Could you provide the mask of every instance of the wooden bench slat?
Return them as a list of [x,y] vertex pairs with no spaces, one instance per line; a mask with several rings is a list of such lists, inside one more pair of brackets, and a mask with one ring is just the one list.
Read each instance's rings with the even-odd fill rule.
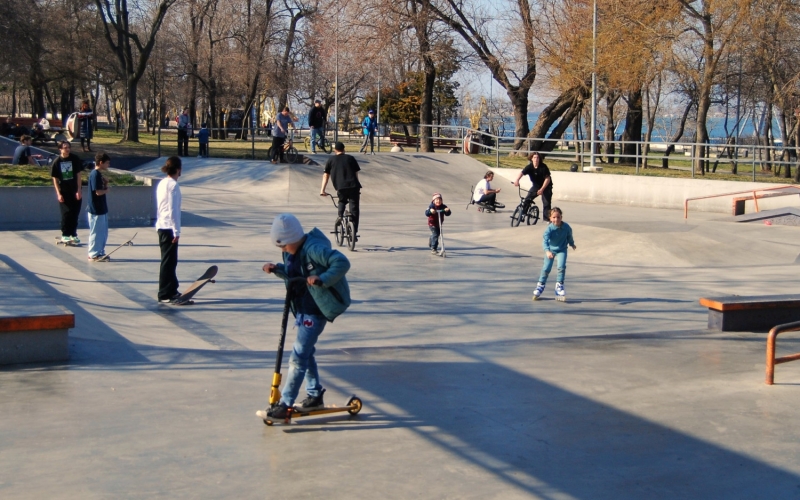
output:
[[75,327],[74,314],[64,314],[62,315],[52,315],[9,317],[0,317],[0,333],[5,332],[43,330],[68,329]]

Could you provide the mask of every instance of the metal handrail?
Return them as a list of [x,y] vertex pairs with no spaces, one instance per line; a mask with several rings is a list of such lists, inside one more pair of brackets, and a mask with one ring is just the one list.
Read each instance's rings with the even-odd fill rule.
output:
[[[757,193],[762,192],[790,189],[800,190],[800,187],[791,185],[786,185],[770,188],[764,188],[742,191],[695,197],[686,198],[684,202],[684,218],[688,219],[688,205],[689,201],[695,201],[697,200],[714,198],[726,196],[731,196],[741,194],[752,194],[754,201],[756,212],[759,212]],[[791,193],[787,193],[788,196]]]
[[774,385],[774,373],[775,365],[796,360],[800,360],[800,353],[775,358],[775,353],[777,337],[781,333],[800,330],[800,322],[794,322],[775,326],[770,330],[767,341],[766,358],[766,385]]

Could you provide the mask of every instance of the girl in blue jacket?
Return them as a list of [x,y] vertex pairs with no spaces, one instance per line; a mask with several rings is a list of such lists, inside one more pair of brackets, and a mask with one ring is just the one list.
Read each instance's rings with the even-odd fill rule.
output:
[[567,255],[567,246],[571,246],[573,250],[576,250],[571,227],[562,220],[563,213],[559,207],[552,207],[550,214],[550,223],[543,234],[543,246],[545,253],[543,265],[537,286],[533,293],[533,300],[538,300],[544,290],[546,282],[553,265],[553,261],[557,261],[557,282],[555,288],[556,301],[566,301],[566,293],[564,287],[564,283]]

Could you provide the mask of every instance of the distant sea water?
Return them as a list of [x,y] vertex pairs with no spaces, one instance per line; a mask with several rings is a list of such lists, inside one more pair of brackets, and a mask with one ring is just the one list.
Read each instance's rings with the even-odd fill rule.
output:
[[[709,118],[707,123],[711,142],[725,142],[725,138],[735,134],[735,117],[728,117],[727,128],[728,132],[726,135],[725,118],[716,116]],[[658,117],[656,121],[652,138],[653,142],[668,142],[677,128],[680,117]],[[499,128],[499,135],[503,137],[514,137],[515,125],[513,117],[504,117]],[[754,138],[754,129],[752,121],[748,120],[741,127],[738,135],[742,138]],[[681,141],[689,142],[694,134],[694,123],[688,120]],[[540,112],[529,112],[528,117],[529,129],[534,126],[539,117]],[[563,136],[564,139],[573,140],[575,136],[574,127],[570,126]],[[615,130],[615,137],[619,139],[624,130],[625,123],[623,119]],[[773,123],[773,133],[777,140],[780,135],[777,119]],[[602,137],[606,129],[600,122],[598,128]],[[581,137],[588,137],[588,128],[581,130]],[[488,124],[484,121],[481,126],[484,130]],[[645,126],[642,131],[643,137],[646,131]],[[468,122],[464,121],[463,125],[468,126]]]

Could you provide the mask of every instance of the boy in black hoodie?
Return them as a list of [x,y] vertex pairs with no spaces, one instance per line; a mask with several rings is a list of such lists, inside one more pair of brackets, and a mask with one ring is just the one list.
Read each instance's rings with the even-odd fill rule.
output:
[[443,202],[442,195],[438,192],[433,194],[432,201],[427,209],[426,208],[425,214],[428,218],[428,224],[431,234],[429,244],[432,254],[438,254],[438,244],[441,231],[441,224],[445,215],[450,217],[451,211]]

